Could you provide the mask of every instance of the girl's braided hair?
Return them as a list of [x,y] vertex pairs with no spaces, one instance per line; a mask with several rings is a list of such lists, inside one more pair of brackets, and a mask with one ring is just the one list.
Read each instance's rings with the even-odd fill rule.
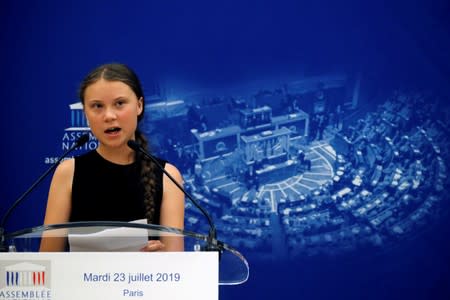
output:
[[[145,109],[145,104],[142,86],[139,79],[132,69],[123,64],[115,63],[101,65],[94,69],[85,77],[80,86],[79,93],[79,97],[84,106],[84,98],[86,89],[91,85],[101,79],[109,81],[119,81],[129,86],[138,98],[143,100],[143,108],[142,112],[138,117],[138,122],[143,118]],[[156,167],[152,161],[139,153],[136,153],[136,160],[140,161],[141,175],[141,181],[144,188],[144,195],[145,215],[149,224],[159,222],[159,220],[154,220],[155,216],[155,208],[156,182],[155,174],[152,170]],[[148,141],[140,130],[136,128],[135,135],[136,142],[140,144],[144,149],[149,150]]]

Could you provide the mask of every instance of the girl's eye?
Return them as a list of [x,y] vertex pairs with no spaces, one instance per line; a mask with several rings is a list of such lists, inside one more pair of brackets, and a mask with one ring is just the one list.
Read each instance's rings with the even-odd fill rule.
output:
[[94,105],[93,103],[91,107],[95,109],[101,108],[103,106],[99,103],[94,103]]
[[119,101],[116,102],[116,106],[118,106],[119,107],[124,105],[125,103],[125,101],[121,101],[123,100]]

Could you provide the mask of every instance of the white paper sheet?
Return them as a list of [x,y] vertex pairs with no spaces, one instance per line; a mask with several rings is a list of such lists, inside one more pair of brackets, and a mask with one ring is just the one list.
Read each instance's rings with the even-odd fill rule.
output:
[[[68,238],[71,252],[109,252],[118,251],[122,252],[133,251],[138,251],[146,245],[148,241],[148,234],[146,229],[134,228],[120,227],[118,228],[106,229],[98,232],[87,234],[69,234]],[[136,223],[145,224],[148,222],[144,219],[130,222],[131,223]]]

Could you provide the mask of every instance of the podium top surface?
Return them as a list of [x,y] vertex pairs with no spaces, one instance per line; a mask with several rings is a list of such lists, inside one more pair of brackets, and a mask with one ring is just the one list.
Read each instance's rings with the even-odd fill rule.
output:
[[216,239],[212,239],[207,235],[165,226],[135,222],[99,221],[91,222],[76,222],[46,225],[23,229],[6,235],[6,242],[10,252],[146,252],[174,252],[205,251],[219,251],[219,284],[226,285],[234,285],[244,283],[249,277],[249,266],[244,256],[232,247]]

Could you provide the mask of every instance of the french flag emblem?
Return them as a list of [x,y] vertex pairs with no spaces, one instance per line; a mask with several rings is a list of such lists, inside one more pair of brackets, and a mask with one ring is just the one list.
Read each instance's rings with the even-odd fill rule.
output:
[[44,286],[46,281],[46,272],[45,267],[40,265],[25,262],[8,266],[5,270],[6,274],[6,286],[22,287],[39,286]]

